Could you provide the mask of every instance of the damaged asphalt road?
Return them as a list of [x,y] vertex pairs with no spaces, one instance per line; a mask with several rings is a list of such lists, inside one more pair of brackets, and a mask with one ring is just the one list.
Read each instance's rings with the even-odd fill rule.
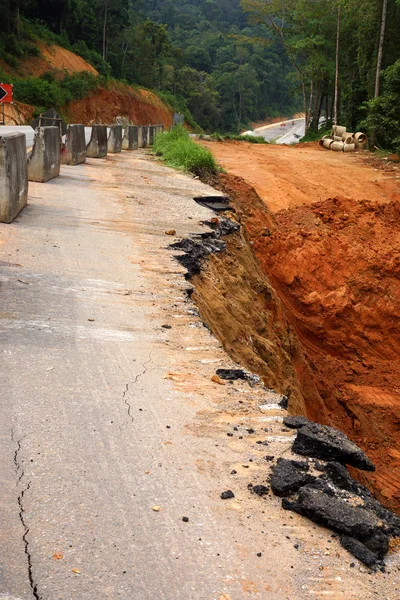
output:
[[[12,225],[1,226],[2,250],[0,309],[4,382],[1,388],[0,418],[3,425],[0,437],[1,519],[0,595],[25,600],[112,600],[134,598],[141,600],[248,600],[306,600],[332,590],[336,600],[356,600],[355,589],[367,600],[397,593],[388,573],[377,573],[372,580],[359,569],[349,569],[350,557],[329,531],[315,526],[295,512],[283,510],[264,483],[273,461],[287,453],[293,436],[282,431],[286,399],[247,379],[226,380],[225,386],[212,381],[217,369],[238,370],[204,324],[188,295],[184,270],[174,258],[181,251],[167,248],[165,232],[174,229],[179,240],[193,233],[207,238],[213,231],[204,223],[215,216],[192,198],[213,193],[201,183],[164,167],[140,151],[63,169],[62,176],[45,185],[30,184],[30,204]],[[221,500],[221,493],[230,490],[234,497]],[[258,443],[261,430],[268,448]],[[397,570],[395,557],[387,569]]]

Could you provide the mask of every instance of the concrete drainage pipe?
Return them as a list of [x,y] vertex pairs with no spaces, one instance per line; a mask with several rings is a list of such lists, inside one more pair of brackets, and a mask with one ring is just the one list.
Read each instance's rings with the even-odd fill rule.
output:
[[330,145],[330,149],[334,151],[341,152],[343,152],[344,148],[344,142],[340,141],[332,141],[334,142]]

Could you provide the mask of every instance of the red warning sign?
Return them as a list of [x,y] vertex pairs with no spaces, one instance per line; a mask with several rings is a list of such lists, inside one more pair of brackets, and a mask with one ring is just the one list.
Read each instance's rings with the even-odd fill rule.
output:
[[0,83],[0,104],[11,103],[13,103],[13,85],[11,84]]

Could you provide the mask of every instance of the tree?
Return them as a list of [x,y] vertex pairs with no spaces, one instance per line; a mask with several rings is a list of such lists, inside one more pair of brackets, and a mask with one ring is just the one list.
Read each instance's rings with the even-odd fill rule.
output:
[[377,65],[375,87],[375,98],[379,97],[380,87],[380,80],[382,65],[383,48],[384,42],[386,25],[387,7],[388,0],[383,0],[382,13],[379,44],[378,51]]

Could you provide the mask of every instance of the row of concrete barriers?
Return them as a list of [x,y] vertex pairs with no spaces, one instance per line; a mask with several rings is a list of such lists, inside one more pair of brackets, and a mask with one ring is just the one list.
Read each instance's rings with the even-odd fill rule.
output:
[[68,127],[65,143],[60,144],[60,135],[58,127],[38,127],[35,131],[34,141],[32,149],[27,156],[25,133],[13,133],[0,136],[0,222],[11,223],[28,202],[28,181],[41,182],[46,182],[60,175],[60,164],[77,165],[84,163],[87,158],[104,158],[109,153],[118,153],[124,150],[132,150],[148,147],[152,145],[157,134],[164,131],[164,125],[130,126],[114,125],[110,126],[97,124],[92,126],[90,142],[86,144],[84,125],[73,124]]

